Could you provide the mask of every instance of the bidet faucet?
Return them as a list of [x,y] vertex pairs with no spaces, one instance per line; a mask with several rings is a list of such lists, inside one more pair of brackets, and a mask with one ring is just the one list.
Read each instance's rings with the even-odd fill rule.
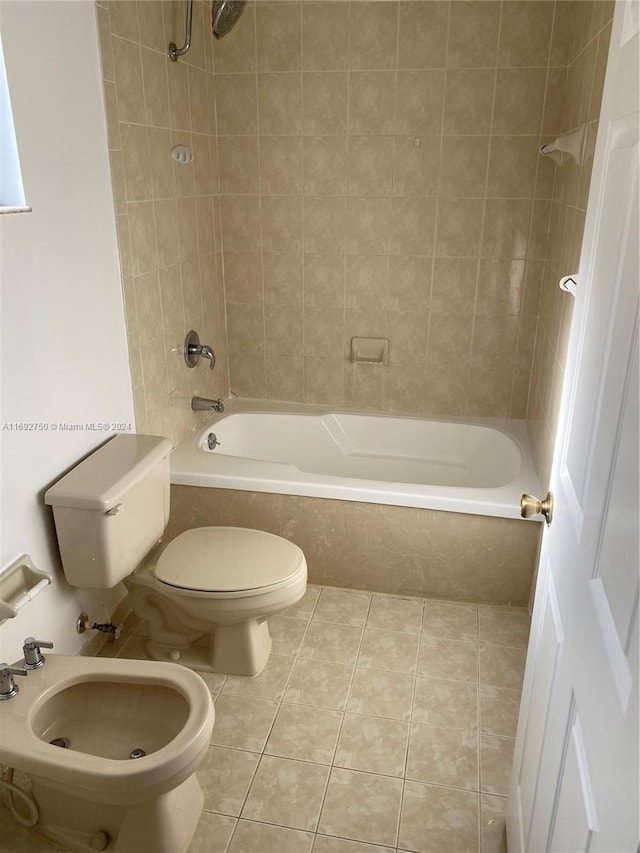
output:
[[5,663],[0,663],[0,700],[6,700],[11,698],[17,694],[19,689],[14,682],[14,675],[26,676],[28,674],[27,669],[11,667]]
[[197,396],[193,396],[191,403],[191,409],[194,411],[213,411],[219,413],[224,412],[224,402],[220,399],[216,399],[214,400]]
[[24,660],[24,665],[25,669],[30,670],[36,669],[44,665],[45,659],[41,652],[41,647],[52,649],[54,643],[47,641],[41,641],[37,640],[32,637],[27,637],[24,642],[23,648]]

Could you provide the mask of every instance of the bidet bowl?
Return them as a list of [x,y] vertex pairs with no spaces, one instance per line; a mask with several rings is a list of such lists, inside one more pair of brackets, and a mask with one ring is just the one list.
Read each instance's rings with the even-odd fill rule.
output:
[[[20,694],[0,707],[0,762],[19,769],[59,790],[97,802],[116,804],[148,801],[176,787],[196,770],[209,745],[214,719],[213,703],[208,688],[196,673],[174,664],[132,660],[74,657],[50,654],[43,668],[30,674],[21,684]],[[68,749],[50,742],[68,743]]]

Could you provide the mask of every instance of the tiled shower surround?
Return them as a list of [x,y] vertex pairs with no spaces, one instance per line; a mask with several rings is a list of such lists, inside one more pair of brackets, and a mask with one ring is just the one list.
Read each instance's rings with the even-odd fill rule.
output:
[[[123,0],[99,5],[110,140],[139,429],[160,431],[179,441],[196,419],[188,410],[188,396],[196,389],[225,395],[228,385],[238,395],[433,414],[529,417],[543,480],[550,457],[572,300],[556,288],[559,276],[576,271],[591,165],[558,167],[537,153],[541,144],[585,121],[597,121],[613,3],[587,0],[417,0],[413,2],[314,2],[307,0],[250,3],[234,30],[218,43],[209,36],[209,4],[194,2],[193,49],[175,64],[167,59],[165,45],[183,40],[185,3]],[[184,332],[194,325],[221,358],[215,373],[189,376],[178,358]],[[378,336],[390,339],[390,363],[385,367],[349,363],[351,336]],[[191,143],[196,156],[192,166],[173,166],[168,150],[176,142]]]

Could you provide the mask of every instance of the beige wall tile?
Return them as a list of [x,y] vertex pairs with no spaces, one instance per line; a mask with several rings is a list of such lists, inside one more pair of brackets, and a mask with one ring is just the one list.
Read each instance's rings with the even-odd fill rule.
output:
[[224,250],[254,251],[261,248],[260,201],[258,196],[230,196],[220,198]]
[[535,134],[540,132],[541,127],[547,68],[510,69],[499,69],[497,73],[492,132],[495,134]]
[[266,362],[267,368],[266,395],[269,399],[299,402],[304,402],[304,378],[303,359],[298,357],[284,356],[267,356]]
[[138,125],[122,124],[120,130],[122,145],[122,152],[125,181],[126,197],[127,201],[141,201],[150,199],[152,195],[152,182],[147,131],[146,127]]
[[329,11],[324,3],[304,2],[302,8],[303,62],[304,70],[340,70],[348,67],[349,3],[334,3]]
[[438,2],[399,2],[399,45],[398,68],[444,68],[446,52],[447,29],[449,13],[449,4]]
[[345,259],[343,255],[333,254],[308,254],[304,254],[304,297],[305,305],[309,307],[320,308],[327,305],[332,305],[337,313],[344,308],[345,294]]
[[488,257],[501,258],[514,258],[523,259],[528,256],[530,227],[532,212],[532,204],[530,200],[510,199],[488,199],[486,203],[482,238],[481,255]]
[[347,136],[309,136],[304,138],[304,195],[315,196],[325,195],[336,196],[345,194],[347,185]]
[[347,221],[346,248],[348,253],[357,254],[374,254],[385,255],[389,250],[390,216],[390,200],[386,198],[348,198],[347,203]]
[[375,255],[366,256],[349,254],[346,258],[345,289],[345,303],[348,309],[364,310],[369,309],[384,310],[387,304],[388,262]]
[[304,200],[304,251],[309,253],[326,254],[342,254],[345,250],[346,206],[346,199],[338,197],[318,197],[306,196]]
[[492,316],[505,315],[518,315],[520,311],[524,286],[524,276],[525,262],[521,260],[502,260],[481,258],[479,268],[475,310],[477,314]]
[[353,70],[368,69],[366,70],[393,68],[396,63],[398,28],[398,4],[393,2],[365,2],[349,3],[350,15],[349,30],[350,34],[349,67]]
[[445,257],[473,257],[479,254],[482,221],[483,201],[478,199],[440,199],[438,213],[436,243],[436,254]]
[[396,88],[396,73],[392,71],[356,71],[349,74],[349,106],[348,129],[350,134],[364,135],[390,134],[394,128],[394,105]]
[[303,133],[313,135],[336,135],[345,134],[347,129],[347,114],[349,83],[349,75],[345,72],[306,72],[302,75],[303,83]]
[[303,168],[302,139],[298,137],[279,136],[281,137],[260,137],[260,192],[266,195],[297,195],[302,193]]
[[489,149],[489,137],[469,136],[444,136],[443,140],[439,190],[441,195],[447,197],[484,197],[486,184]]
[[390,195],[392,188],[393,151],[394,141],[392,137],[378,136],[356,136],[349,139],[348,167],[348,194],[354,196],[381,196]]
[[257,86],[255,74],[247,73],[246,74],[216,75],[216,108],[218,127],[218,132],[221,136],[228,135],[253,134],[257,133]]
[[319,358],[311,358],[305,357],[304,362],[305,392],[305,402],[321,404],[342,405],[344,400],[343,363],[342,359],[325,357]]
[[302,252],[302,199],[298,196],[262,196],[262,241],[264,250],[270,252]]
[[313,359],[321,359],[325,357],[335,360],[341,357],[343,342],[343,324],[341,316],[337,316],[331,305],[323,308],[309,308],[305,306],[304,315],[304,355]]
[[478,262],[473,258],[444,258],[436,257],[434,261],[432,290],[431,295],[431,310],[435,315],[442,314],[472,314],[474,310]]
[[[396,133],[418,136],[440,133],[442,126],[442,107],[445,85],[445,72],[440,70],[399,70],[397,77],[396,112],[394,127]],[[383,129],[379,132],[389,132]]]
[[220,173],[219,193],[233,195],[241,194],[256,195],[259,191],[258,138],[254,136],[230,136],[220,138],[218,142],[218,153]]
[[533,198],[537,166],[539,157],[537,136],[493,136],[491,140],[487,194],[488,198]]
[[257,48],[258,71],[298,71],[301,67],[302,39],[301,4],[295,3],[282,5],[256,4],[256,18]]
[[402,196],[432,196],[437,194],[440,164],[440,136],[408,137],[395,136],[394,142],[393,184],[392,189],[393,195]]
[[441,366],[445,367],[455,361],[466,366],[470,357],[473,316],[462,314],[431,314],[430,319],[427,358],[429,369],[433,366]]
[[432,255],[434,250],[434,234],[436,218],[436,200],[432,198],[394,198],[391,202],[391,253],[399,255]]
[[491,117],[495,84],[495,71],[481,69],[465,70],[449,69],[446,75],[444,116],[444,134],[488,134],[491,129]]
[[113,59],[115,68],[115,79],[117,91],[118,115],[121,122],[143,123],[145,119],[145,108],[142,77],[141,58],[139,46],[119,38],[112,38]]
[[278,73],[266,74],[258,74],[258,87],[260,126],[260,135],[295,135],[301,133],[302,127],[302,74]]
[[449,67],[463,68],[468,67],[479,68],[494,67],[496,63],[501,6],[501,2],[477,0],[459,0],[451,4],[447,61]]
[[302,303],[303,293],[303,253],[272,253],[266,252],[262,254],[264,283],[264,294],[265,302],[271,304],[280,304],[289,305]]
[[431,296],[432,263],[431,257],[406,257],[391,255],[389,261],[387,304],[389,309],[397,311],[402,310],[418,311],[422,313],[426,312],[429,308]]
[[303,309],[301,304],[285,305],[266,304],[265,309],[265,348],[268,356],[296,356],[301,357],[303,353]]
[[506,0],[503,4],[499,48],[498,65],[512,67],[546,66],[548,61],[552,31],[554,8],[553,4],[536,2],[532,0]]

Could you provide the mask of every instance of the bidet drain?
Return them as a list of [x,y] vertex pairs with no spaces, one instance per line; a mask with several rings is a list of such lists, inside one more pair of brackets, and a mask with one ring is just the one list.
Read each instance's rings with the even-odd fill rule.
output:
[[142,749],[140,748],[136,748],[131,751],[130,756],[131,759],[137,759],[145,756],[146,752]]
[[59,737],[50,741],[50,744],[61,748],[68,749],[70,745],[70,740],[65,737]]

